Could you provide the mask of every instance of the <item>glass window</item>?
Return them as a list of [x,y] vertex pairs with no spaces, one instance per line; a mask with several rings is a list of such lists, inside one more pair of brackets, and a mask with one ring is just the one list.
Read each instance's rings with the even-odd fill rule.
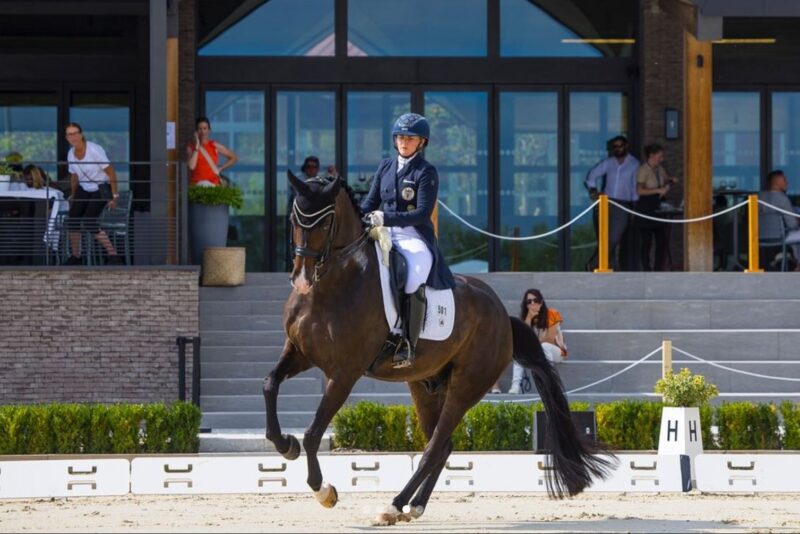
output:
[[575,0],[554,2],[546,0],[500,0],[501,16],[500,55],[510,57],[628,57],[632,55],[636,14],[638,2],[634,0]]
[[334,0],[268,0],[252,11],[236,8],[234,2],[218,2],[201,4],[200,15],[200,38],[198,55],[203,56],[333,56],[335,51],[334,18]]
[[80,93],[73,93],[72,98],[72,104],[69,114],[69,120],[80,124],[87,140],[96,143],[104,149],[116,172],[119,190],[130,190],[130,165],[121,162],[130,162],[130,110],[129,97],[127,93],[110,93],[106,94]]
[[486,0],[405,0],[400,2],[392,0],[348,0],[348,56],[485,56],[487,52]]
[[305,158],[311,154],[320,159],[322,175],[328,166],[336,164],[336,150],[337,146],[335,120],[336,97],[334,92],[312,91],[284,91],[277,94],[276,120],[276,185],[275,208],[276,218],[273,223],[276,240],[275,256],[277,260],[275,270],[282,270],[287,267],[291,258],[289,252],[290,236],[287,232],[289,197],[290,188],[285,173],[290,169],[296,174],[300,173]]
[[393,122],[399,115],[410,111],[410,92],[349,92],[347,96],[347,120],[348,134],[346,175],[349,183],[360,198],[368,191],[379,160],[388,157],[392,157],[396,154],[392,145],[391,132]]
[[231,208],[229,242],[230,246],[242,246],[246,248],[246,267],[248,271],[265,271],[264,236],[265,197],[265,99],[262,91],[208,91],[205,95],[205,113],[211,123],[211,138],[236,153],[239,162],[223,172],[233,184],[243,191],[244,205],[242,209]]
[[11,153],[18,153],[24,161],[34,161],[46,170],[53,180],[57,179],[54,162],[58,159],[57,150],[58,133],[57,128],[57,107],[55,95],[17,94],[0,94],[0,159]]
[[[487,113],[488,98],[486,92],[427,92],[425,96],[425,115],[429,120],[431,128],[430,146],[426,151],[426,158],[437,168],[440,179],[438,198],[459,216],[478,228],[488,229],[488,136]],[[488,238],[466,226],[440,206],[438,210],[438,240],[448,264],[454,272],[488,272]]]
[[756,191],[760,189],[760,94],[755,92],[714,92],[712,104],[713,189]]
[[[543,233],[558,225],[558,95],[554,93],[525,93],[509,92],[500,94],[500,234],[505,235],[527,236]],[[518,242],[502,241],[498,271],[535,271],[554,270],[558,268],[559,235],[540,239]]]
[[772,94],[772,168],[779,168],[785,172],[789,182],[789,194],[795,196],[800,195],[800,123],[797,119],[800,115],[800,92],[777,92]]
[[[570,178],[570,219],[576,216],[592,203],[585,188],[584,181],[589,170],[609,155],[606,148],[609,140],[615,136],[628,134],[628,96],[620,92],[572,92],[569,98]],[[570,270],[581,272],[596,249],[596,233],[591,213],[575,222],[571,227]]]

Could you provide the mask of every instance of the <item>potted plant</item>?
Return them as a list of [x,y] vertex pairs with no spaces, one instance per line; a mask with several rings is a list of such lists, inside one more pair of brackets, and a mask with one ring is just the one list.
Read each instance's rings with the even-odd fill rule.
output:
[[15,170],[7,161],[0,160],[0,191],[5,191],[9,190],[10,184],[12,177],[19,176],[20,173]]
[[216,187],[190,186],[188,192],[189,207],[188,220],[193,263],[198,264],[202,262],[203,250],[208,247],[225,247],[227,242],[229,211],[230,206],[240,210],[243,206],[243,196],[241,190],[235,187]]
[[692,475],[694,473],[694,457],[703,452],[700,412],[700,407],[718,395],[718,389],[714,384],[708,383],[702,375],[694,375],[688,368],[682,368],[677,375],[670,371],[655,384],[655,392],[662,395],[664,404],[659,437],[658,454],[680,454],[689,456]]

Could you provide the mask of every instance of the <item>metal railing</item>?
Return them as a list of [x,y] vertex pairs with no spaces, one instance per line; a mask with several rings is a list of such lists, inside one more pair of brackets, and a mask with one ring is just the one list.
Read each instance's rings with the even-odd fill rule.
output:
[[[113,209],[109,203],[110,198],[86,199],[87,213],[100,213],[96,216],[69,217],[71,187],[66,161],[29,161],[19,165],[35,165],[41,168],[55,169],[67,179],[55,180],[47,177],[37,190],[20,178],[11,181],[0,181],[0,265],[64,265],[72,255],[79,256],[83,265],[104,265],[114,250],[126,265],[153,265],[184,264],[188,262],[187,231],[187,175],[185,164],[179,162],[127,161],[110,161],[117,171],[117,191],[121,194]],[[112,249],[101,239],[95,238],[98,228],[107,236]]]

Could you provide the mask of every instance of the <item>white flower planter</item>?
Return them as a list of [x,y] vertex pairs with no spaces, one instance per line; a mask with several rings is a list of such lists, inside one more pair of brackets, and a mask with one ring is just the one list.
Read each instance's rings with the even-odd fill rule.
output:
[[0,175],[0,191],[7,191],[9,190],[11,177],[10,175]]
[[695,472],[694,461],[696,455],[703,453],[702,437],[699,407],[662,407],[662,414],[658,450],[658,454],[680,454],[689,456],[693,481]]

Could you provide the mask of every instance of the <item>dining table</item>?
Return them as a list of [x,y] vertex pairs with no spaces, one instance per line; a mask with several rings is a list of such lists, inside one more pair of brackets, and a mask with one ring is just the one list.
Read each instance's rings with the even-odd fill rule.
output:
[[[58,250],[61,230],[59,220],[69,209],[69,204],[62,191],[54,188],[45,188],[39,189],[28,188],[24,189],[10,189],[0,190],[0,217],[3,221],[2,228],[2,235],[0,245],[5,249],[4,253],[11,254],[17,250],[24,251],[29,251],[35,248],[31,242],[24,242],[30,239],[30,231],[42,232],[41,238],[47,248],[57,252]],[[37,209],[36,205],[37,201],[47,201],[45,210]]]

